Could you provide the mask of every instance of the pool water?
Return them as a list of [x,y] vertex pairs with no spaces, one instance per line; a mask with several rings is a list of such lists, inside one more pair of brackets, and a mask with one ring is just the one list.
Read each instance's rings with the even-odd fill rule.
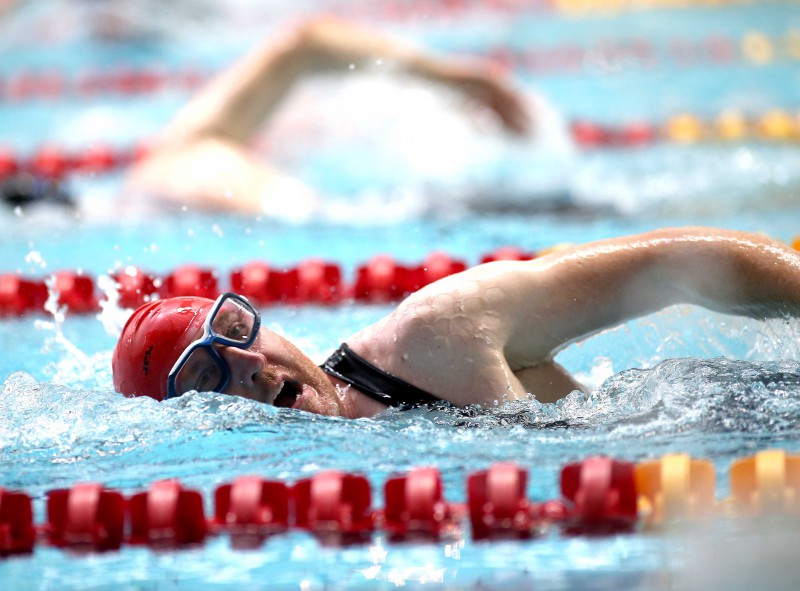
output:
[[[531,251],[671,225],[702,224],[756,231],[787,242],[800,233],[798,145],[790,142],[664,143],[645,148],[583,150],[569,139],[568,122],[586,118],[610,125],[637,120],[659,122],[683,111],[710,118],[728,108],[752,112],[797,108],[798,67],[787,42],[800,28],[800,11],[794,1],[580,14],[537,8],[512,12],[474,6],[449,18],[390,20],[367,15],[392,31],[444,51],[487,52],[498,46],[540,50],[578,43],[592,59],[577,71],[518,68],[516,75],[542,114],[539,139],[510,140],[451,96],[375,72],[303,85],[264,136],[263,152],[323,192],[328,204],[304,221],[184,213],[144,220],[95,215],[119,193],[121,174],[69,179],[84,209],[78,218],[55,211],[2,212],[2,271],[42,277],[51,271],[80,269],[98,279],[129,264],[162,274],[188,262],[215,268],[224,287],[230,270],[255,259],[288,266],[316,256],[338,263],[351,281],[357,266],[379,252],[414,265],[434,250],[474,263],[497,247],[510,244]],[[221,395],[196,393],[166,403],[124,398],[112,391],[110,355],[126,312],[109,305],[99,315],[45,315],[0,320],[4,354],[0,360],[0,486],[32,495],[38,523],[44,522],[46,491],[92,480],[131,495],[159,479],[176,478],[211,501],[215,487],[247,473],[291,483],[329,468],[367,475],[378,508],[389,476],[426,464],[441,470],[447,500],[464,502],[466,476],[500,461],[515,461],[530,471],[529,499],[558,498],[561,467],[597,453],[635,462],[681,451],[714,462],[719,500],[729,495],[727,474],[733,460],[770,448],[800,451],[800,323],[794,318],[761,323],[680,306],[631,323],[564,351],[557,359],[594,387],[590,395],[573,394],[555,406],[523,401],[477,416],[441,411],[387,412],[371,420],[349,421],[303,414]],[[703,530],[571,538],[554,531],[531,541],[473,542],[467,529],[457,541],[396,544],[375,533],[367,543],[335,549],[300,531],[274,537],[255,550],[235,550],[224,536],[198,547],[164,552],[128,546],[117,552],[81,556],[39,544],[32,555],[0,560],[0,577],[14,589],[392,589],[397,587],[455,589],[786,589],[798,586],[796,527],[757,530],[721,519]],[[235,11],[204,3],[174,3],[161,24],[132,39],[100,40],[77,18],[64,30],[45,25],[71,9],[68,2],[29,2],[0,25],[8,52],[0,57],[0,73],[8,75],[25,68],[80,68],[126,64],[194,65],[214,71],[286,19],[315,9],[311,1],[293,6],[286,14],[246,1]],[[187,96],[172,89],[152,96],[71,98],[0,103],[4,143],[26,154],[45,142],[80,148],[102,140],[125,146],[156,132]],[[320,362],[344,337],[388,313],[390,306],[345,303],[338,306],[275,306],[261,309],[266,326],[287,335]],[[775,59],[759,64],[740,56],[730,63],[682,62],[669,48],[713,34],[738,41],[754,33],[774,41]],[[602,49],[637,37],[651,40],[657,58],[650,68]],[[218,42],[209,47],[203,33],[212,17],[239,28],[216,27]],[[22,33],[26,28],[42,32],[38,43]]]

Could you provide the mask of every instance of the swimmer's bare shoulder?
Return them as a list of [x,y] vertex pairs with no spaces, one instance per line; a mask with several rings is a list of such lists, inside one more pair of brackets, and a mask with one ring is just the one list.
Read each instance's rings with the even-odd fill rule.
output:
[[473,270],[444,279],[413,294],[401,303],[389,316],[347,340],[351,348],[366,359],[399,378],[459,406],[478,403],[487,403],[498,398],[497,392],[503,392],[508,388],[507,371],[497,370],[498,364],[503,365],[501,324],[499,316],[491,311],[497,305],[493,298],[501,297],[491,287],[488,293],[481,293],[483,285]]

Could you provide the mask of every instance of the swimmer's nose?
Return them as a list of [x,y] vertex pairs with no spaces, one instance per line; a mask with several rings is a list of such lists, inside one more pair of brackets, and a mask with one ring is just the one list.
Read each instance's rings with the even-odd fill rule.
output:
[[223,346],[218,349],[220,354],[227,364],[231,373],[230,383],[227,390],[234,390],[251,387],[255,384],[258,377],[263,372],[265,360],[262,356],[253,350],[227,346]]

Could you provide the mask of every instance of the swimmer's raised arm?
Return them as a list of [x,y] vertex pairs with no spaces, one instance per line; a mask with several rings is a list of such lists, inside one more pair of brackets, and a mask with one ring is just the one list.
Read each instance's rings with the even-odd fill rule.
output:
[[480,281],[502,290],[505,295],[500,313],[507,329],[506,354],[510,361],[546,359],[568,344],[605,329],[678,303],[699,305],[715,311],[761,318],[800,313],[800,253],[786,246],[756,234],[707,228],[672,228],[591,243],[545,256],[506,274],[489,267],[480,271],[483,275]]
[[678,228],[594,242],[549,254],[531,261],[503,261],[482,265],[439,281],[410,296],[390,316],[347,341],[360,354],[395,375],[454,404],[490,404],[501,398],[514,399],[533,393],[540,402],[552,402],[581,387],[553,358],[565,346],[627,321],[678,303],[696,304],[720,312],[762,317],[800,313],[800,252],[755,234],[704,228]]
[[236,142],[245,142],[274,111],[295,83],[306,75],[324,72],[350,73],[352,67],[374,67],[379,61],[396,67],[401,71],[432,81],[452,86],[479,101],[494,111],[508,129],[516,133],[525,133],[531,124],[522,98],[499,71],[487,63],[459,61],[436,57],[418,50],[366,28],[333,18],[316,17],[267,41],[226,70],[190,103],[182,111],[165,132],[164,141],[184,140],[195,136],[212,136]]

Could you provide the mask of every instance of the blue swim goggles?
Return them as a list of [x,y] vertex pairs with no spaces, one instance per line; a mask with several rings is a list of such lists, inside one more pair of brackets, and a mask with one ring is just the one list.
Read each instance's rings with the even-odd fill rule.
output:
[[175,363],[168,375],[167,399],[177,397],[192,390],[222,392],[229,385],[231,373],[229,366],[217,350],[217,345],[247,349],[253,344],[259,332],[261,321],[260,314],[244,297],[229,292],[221,295],[214,303],[205,321],[202,336],[187,347]]

